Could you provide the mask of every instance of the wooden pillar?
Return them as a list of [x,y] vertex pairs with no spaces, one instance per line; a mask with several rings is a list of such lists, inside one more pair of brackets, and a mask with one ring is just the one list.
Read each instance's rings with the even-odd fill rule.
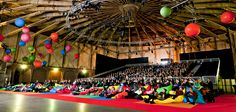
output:
[[89,64],[90,69],[89,67],[90,75],[89,73],[90,76],[94,75],[93,70],[93,63],[92,65],[93,61],[93,47],[94,46],[90,45],[90,61],[89,59],[90,63],[89,61],[90,66]]
[[234,40],[235,36],[235,32],[234,34],[232,31],[231,32],[229,28],[227,28],[227,36],[229,40],[230,46],[231,51],[232,49],[232,54],[234,65],[234,69],[235,73],[234,76],[236,79],[236,44],[235,46],[236,42],[235,44],[235,38]]
[[216,37],[214,37],[214,49],[217,50],[218,50],[217,41]]

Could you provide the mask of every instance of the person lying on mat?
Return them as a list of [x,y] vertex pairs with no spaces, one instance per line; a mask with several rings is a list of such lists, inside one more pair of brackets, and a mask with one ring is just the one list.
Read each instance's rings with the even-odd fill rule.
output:
[[187,91],[184,96],[186,98],[186,102],[190,103],[191,104],[195,105],[195,104],[197,97],[197,93],[193,91],[192,87],[189,87]]

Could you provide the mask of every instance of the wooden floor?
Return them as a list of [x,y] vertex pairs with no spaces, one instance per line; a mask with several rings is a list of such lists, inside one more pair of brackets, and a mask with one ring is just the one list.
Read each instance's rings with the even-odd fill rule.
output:
[[70,102],[63,101],[52,99],[46,99],[28,96],[18,94],[14,94],[0,93],[0,112],[141,112],[139,111],[132,110],[126,109],[118,108],[102,106],[95,105],[82,103]]

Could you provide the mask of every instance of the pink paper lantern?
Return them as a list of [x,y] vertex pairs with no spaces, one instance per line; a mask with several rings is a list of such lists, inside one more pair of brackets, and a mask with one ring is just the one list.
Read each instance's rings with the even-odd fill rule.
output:
[[68,52],[71,51],[72,47],[71,45],[66,45],[65,49],[67,53]]
[[52,44],[45,44],[45,46],[47,49],[51,49],[52,48]]
[[5,38],[1,33],[0,36],[0,42],[2,42]]
[[12,58],[10,55],[5,55],[3,59],[5,63],[6,62],[10,62]]
[[26,33],[25,33],[21,35],[21,40],[25,42],[29,42],[31,38],[30,34]]
[[30,31],[31,30],[27,27],[25,25],[22,29],[22,32],[25,33],[29,33]]

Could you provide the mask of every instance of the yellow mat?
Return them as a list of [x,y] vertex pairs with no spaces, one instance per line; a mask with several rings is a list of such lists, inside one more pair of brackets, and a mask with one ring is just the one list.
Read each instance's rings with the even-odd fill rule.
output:
[[149,104],[142,101],[136,103],[139,103],[149,105],[154,105],[165,106],[172,107],[185,108],[192,108],[198,105],[196,103],[195,105],[184,103],[176,103],[162,104]]

